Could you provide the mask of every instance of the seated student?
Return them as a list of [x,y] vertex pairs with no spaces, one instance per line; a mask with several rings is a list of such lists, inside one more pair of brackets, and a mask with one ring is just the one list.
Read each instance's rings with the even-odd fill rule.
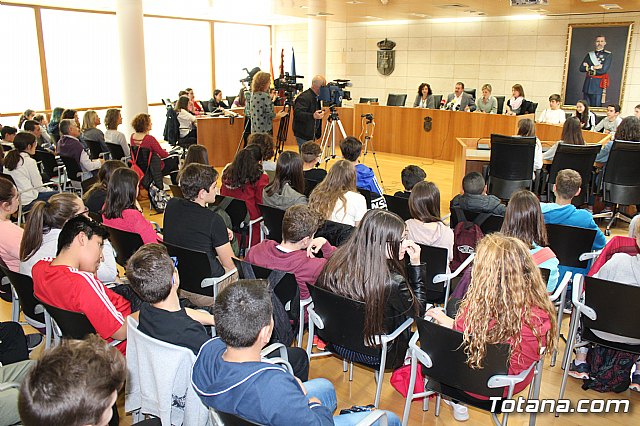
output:
[[524,137],[536,137],[536,142],[535,146],[534,155],[533,167],[534,173],[533,177],[535,178],[535,172],[543,168],[543,153],[541,144],[540,140],[536,136],[535,123],[530,119],[521,119],[518,123],[518,131],[517,136]]
[[284,151],[279,155],[275,172],[272,182],[263,189],[263,204],[269,206],[285,210],[292,205],[303,204],[307,204],[307,199],[304,193],[304,183],[303,164],[302,159],[298,153],[291,151]]
[[534,113],[533,108],[532,102],[525,99],[525,95],[524,90],[522,85],[518,84],[514,84],[512,87],[512,97],[506,101],[504,108],[504,115],[522,115],[530,113]]
[[580,120],[580,125],[583,130],[591,130],[595,125],[595,114],[589,110],[589,104],[587,100],[579,100],[576,104],[576,110],[574,116]]
[[3,235],[0,239],[0,257],[11,271],[18,272],[19,270],[20,258],[19,254],[21,241],[23,237],[23,229],[11,221],[11,216],[17,212],[19,205],[19,194],[14,184],[4,177],[0,177],[0,235]]
[[[629,116],[622,119],[622,120],[617,128],[615,135],[615,140],[635,142],[640,142],[640,118],[633,116]],[[602,163],[606,163],[613,145],[613,139],[606,144],[606,145],[602,147],[595,160],[595,162]]]
[[593,129],[593,131],[600,132],[607,134],[611,134],[612,138],[616,138],[615,137],[616,130],[622,120],[619,116],[621,108],[619,104],[609,104],[607,107],[606,117],[601,120]]
[[40,135],[41,135],[40,139],[39,144],[46,149],[53,150],[54,145],[55,145],[54,141],[52,137],[48,132],[47,128],[48,122],[46,114],[39,113],[34,116],[33,120],[39,125],[40,129]]
[[35,264],[32,271],[34,284],[34,294],[40,300],[52,306],[71,311],[83,313],[87,317],[99,336],[108,341],[113,339],[123,341],[116,347],[124,354],[126,350],[127,325],[124,318],[132,313],[131,304],[125,297],[106,287],[95,276],[102,254],[102,244],[108,235],[107,228],[81,215],[67,221],[61,231],[58,240],[58,251],[56,259],[46,258]]
[[276,164],[273,160],[275,153],[273,141],[273,137],[268,133],[252,133],[248,138],[248,145],[254,144],[260,146],[262,151],[262,155],[261,162],[263,171],[267,172],[272,172],[276,170]]
[[139,182],[138,175],[131,168],[118,168],[113,173],[107,187],[107,195],[102,213],[104,225],[120,230],[139,234],[144,244],[161,241],[162,237],[156,233],[151,223],[144,217],[138,204],[137,199],[139,188]]
[[[86,215],[88,211],[83,202],[75,193],[65,192],[52,196],[47,203],[38,201],[32,209],[24,228],[24,235],[20,247],[20,259],[19,272],[25,275],[32,276],[32,268],[39,261],[46,258],[54,258],[57,253],[59,237],[64,224],[69,220],[79,215]],[[113,248],[108,240],[103,240],[102,257],[97,272],[97,277],[100,281],[109,283],[118,281],[118,271]]]
[[549,96],[549,109],[545,109],[541,114],[537,122],[543,123],[552,124],[563,124],[566,119],[565,113],[560,107],[561,102],[561,98],[559,94],[553,94]]
[[521,240],[528,246],[534,261],[538,267],[548,269],[550,273],[547,283],[547,288],[548,292],[553,292],[558,284],[559,276],[558,268],[559,262],[555,254],[548,246],[548,239],[543,215],[541,211],[540,204],[536,196],[530,191],[523,189],[514,193],[509,201],[505,214],[505,218],[501,230],[503,234],[517,238]]
[[15,127],[9,126],[1,126],[0,129],[0,139],[5,143],[12,143],[17,133],[17,129]]
[[20,194],[20,201],[25,212],[30,210],[36,201],[45,201],[58,192],[49,187],[43,186],[43,182],[36,161],[31,156],[35,154],[36,148],[36,139],[34,135],[26,132],[20,132],[16,136],[13,142],[14,148],[5,155],[4,162],[4,172],[12,177]]
[[320,182],[326,177],[327,171],[318,167],[317,166],[321,160],[322,151],[320,145],[313,141],[308,141],[301,145],[301,154],[303,161],[303,166],[304,178],[306,179]]
[[[425,314],[441,325],[463,332],[463,343],[468,365],[475,369],[482,367],[488,344],[509,343],[511,347],[508,374],[513,375],[521,373],[540,359],[540,350],[545,346],[547,354],[552,351],[557,330],[555,309],[550,301],[538,267],[534,263],[527,247],[521,240],[498,233],[486,235],[477,245],[471,283],[454,319],[447,316],[441,308],[430,309]],[[460,422],[469,419],[467,407],[447,400],[448,405],[452,406],[454,418]],[[533,370],[524,381],[515,385],[514,394],[519,393],[528,386],[533,377]],[[486,402],[487,396],[468,393],[467,395]],[[447,387],[447,393],[453,397],[458,390]]]
[[[192,370],[192,384],[204,404],[217,410],[238,416],[251,422],[273,426],[298,425],[354,425],[368,415],[368,412],[346,414],[331,418],[336,406],[336,395],[331,383],[324,379],[315,379],[303,383],[281,367],[261,361],[260,351],[269,342],[273,328],[271,295],[265,280],[241,280],[221,291],[213,308],[218,337],[208,341],[202,347]],[[394,414],[389,412],[389,425],[398,426],[401,420]]]
[[83,200],[90,213],[102,214],[102,210],[106,200],[108,183],[114,171],[119,168],[127,167],[125,163],[119,160],[108,160],[100,167],[97,177],[97,182],[90,187],[83,195]]
[[462,182],[463,190],[463,194],[456,195],[450,202],[450,208],[454,215],[453,208],[459,208],[476,213],[489,213],[496,215],[503,216],[506,208],[496,196],[486,194],[487,188],[483,176],[477,172],[470,172],[464,177]]
[[[18,322],[0,322],[0,425],[16,425],[21,424],[18,410],[19,388],[13,387],[17,384],[20,388],[36,361],[29,360],[29,348],[27,342],[27,338],[31,336],[25,336],[22,326]],[[40,344],[42,336],[38,333],[39,339]]]
[[[600,269],[593,277],[635,286],[640,286],[640,255],[633,256],[626,253],[615,253]],[[590,367],[586,360],[589,348],[585,346],[576,348],[576,355],[570,366],[569,375],[575,378],[584,379],[589,379],[590,371]],[[619,343],[623,343],[631,345],[638,345],[640,342],[636,339],[623,337],[618,335],[597,330],[592,331],[597,337]],[[640,359],[636,363],[636,369],[632,377],[630,388],[635,391],[640,391]],[[640,221],[637,221],[635,226],[636,236],[635,235],[636,243],[640,247]]]
[[[175,197],[170,199],[165,210],[163,236],[165,242],[192,250],[204,252],[208,254],[212,277],[222,276],[227,271],[234,269],[233,258],[234,254],[230,242],[231,231],[227,228],[222,217],[206,207],[208,203],[214,203],[217,191],[216,184],[218,173],[213,167],[206,165],[191,163],[179,175],[180,188],[185,198]],[[210,304],[214,300],[198,301],[201,297],[185,292],[190,300],[199,305]]]
[[640,104],[639,104],[635,106],[634,111],[634,115],[635,117],[640,119]]
[[585,141],[582,133],[580,120],[576,117],[571,117],[565,121],[561,135],[561,139],[552,146],[545,152],[543,154],[543,160],[553,161],[555,154],[560,143],[576,145],[585,145]]
[[43,142],[42,129],[38,122],[34,120],[26,120],[23,124],[22,128],[24,132],[32,134],[36,139],[37,147],[41,148],[45,147],[50,149],[50,145],[48,145]]
[[126,136],[121,132],[117,130],[118,126],[122,123],[122,117],[120,109],[107,109],[105,117],[105,126],[107,130],[104,135],[105,143],[109,144],[110,143],[121,146],[123,152],[126,157],[130,157],[130,147],[126,139]]
[[448,251],[448,257],[449,263],[453,258],[453,251],[454,237],[453,230],[440,219],[440,192],[434,182],[419,182],[414,186],[409,199],[409,208],[412,218],[406,221],[407,231],[407,237],[417,243],[437,247],[446,248]]
[[83,121],[82,125],[80,138],[86,143],[88,141],[95,141],[99,143],[102,152],[109,152],[108,148],[105,143],[105,135],[101,130],[96,127],[101,124],[101,120],[95,110],[87,110],[83,116]]
[[218,108],[223,109],[229,109],[229,107],[225,101],[223,99],[223,95],[221,90],[219,89],[215,89],[213,93],[213,97],[209,100],[209,111],[213,111]]
[[[204,326],[215,325],[213,316],[208,312],[187,307],[187,301],[178,297],[179,276],[172,260],[169,256],[165,247],[158,244],[151,244],[140,247],[127,263],[126,275],[133,289],[144,302],[140,307],[138,330],[156,339],[175,345],[190,349],[197,355],[202,345],[212,338]],[[287,348],[288,357],[294,371],[294,375],[302,380],[307,380],[309,363],[306,353],[302,348]],[[280,355],[276,352],[273,356]]]
[[363,144],[356,138],[351,135],[340,142],[340,147],[344,159],[355,164],[356,174],[356,186],[359,188],[366,189],[375,194],[382,195],[383,191],[379,184],[375,175],[372,169],[363,164],[360,164],[358,160],[362,153]]
[[173,171],[178,170],[179,162],[179,156],[171,155],[164,149],[163,149],[155,137],[150,134],[152,127],[151,115],[142,113],[136,115],[130,124],[136,132],[130,135],[130,144],[133,152],[133,147],[145,148],[158,155],[161,160],[161,169],[163,175],[168,175]]
[[127,373],[124,356],[96,336],[90,335],[84,340],[69,340],[44,352],[26,377],[21,387],[18,402],[21,424],[26,426],[57,425],[79,426],[88,425],[105,426],[109,424],[118,424],[116,404],[118,391],[122,389]]
[[181,139],[192,138],[197,138],[197,121],[196,116],[189,111],[188,107],[190,102],[188,96],[181,96],[176,103],[175,109],[179,125],[179,135]]
[[425,171],[418,166],[414,165],[408,165],[402,170],[401,175],[401,180],[405,191],[397,191],[393,196],[404,198],[409,198],[414,185],[425,180],[427,176]]
[[[323,267],[336,249],[324,237],[314,238],[314,235],[322,221],[320,217],[306,205],[295,205],[286,210],[282,224],[282,231],[283,241],[279,244],[275,241],[266,239],[249,251],[245,260],[250,263],[275,270],[293,273],[299,286],[301,301],[310,297],[307,285],[314,285]],[[319,258],[314,255],[321,250],[323,257]]]
[[[578,172],[570,169],[565,169],[558,172],[553,189],[556,199],[555,203],[541,203],[541,209],[544,216],[544,220],[546,224],[557,224],[585,228],[597,230],[596,236],[593,243],[592,250],[600,250],[606,245],[606,238],[595,222],[590,211],[583,209],[578,209],[570,203],[572,198],[580,193],[581,189],[582,178]],[[579,273],[586,274],[587,270],[581,268],[567,267],[560,264],[559,271],[559,276],[563,278],[565,271],[571,271],[574,273]]]
[[59,125],[59,130],[61,137],[57,145],[57,153],[61,156],[73,158],[79,165],[83,173],[82,180],[91,178],[94,175],[104,162],[104,159],[99,159],[91,160],[79,138],[80,134],[80,130],[74,119],[62,119]]
[[314,188],[309,198],[309,207],[320,215],[322,219],[328,220],[353,226],[357,226],[367,210],[366,201],[363,195],[357,193],[356,180],[356,171],[353,163],[346,160],[338,160],[329,170],[327,177]]

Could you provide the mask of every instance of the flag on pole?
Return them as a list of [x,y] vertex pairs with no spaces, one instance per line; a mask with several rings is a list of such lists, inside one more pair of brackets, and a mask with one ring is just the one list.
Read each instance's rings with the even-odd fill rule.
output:
[[273,58],[273,48],[270,48],[270,65],[271,83],[271,87],[274,87],[274,77]]
[[291,68],[290,75],[294,76],[297,75],[295,61],[295,53],[293,47],[292,48],[292,53]]

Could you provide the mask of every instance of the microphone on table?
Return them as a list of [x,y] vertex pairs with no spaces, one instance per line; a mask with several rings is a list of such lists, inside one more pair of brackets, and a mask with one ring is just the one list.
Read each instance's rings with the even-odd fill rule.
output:
[[440,109],[444,109],[444,108],[446,104],[446,100],[443,98],[440,103]]

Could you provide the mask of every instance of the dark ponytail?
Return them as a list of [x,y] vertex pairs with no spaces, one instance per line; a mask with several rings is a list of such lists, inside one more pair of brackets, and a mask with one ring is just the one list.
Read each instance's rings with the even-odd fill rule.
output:
[[28,147],[36,143],[36,139],[34,135],[30,133],[24,132],[19,132],[15,137],[13,142],[14,146],[14,149],[8,152],[4,160],[4,166],[10,171],[15,170],[22,160],[20,153],[26,151]]
[[76,201],[80,198],[75,194],[66,192],[53,195],[48,202],[38,201],[32,206],[25,225],[23,237],[20,248],[20,260],[24,262],[33,256],[42,245],[43,235],[53,229],[61,229],[68,220],[76,215],[77,209]]

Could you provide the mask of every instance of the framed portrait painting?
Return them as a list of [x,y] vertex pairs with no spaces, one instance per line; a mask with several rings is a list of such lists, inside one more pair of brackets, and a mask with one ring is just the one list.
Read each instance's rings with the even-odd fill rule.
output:
[[621,104],[624,96],[624,87],[627,65],[633,32],[633,22],[627,22],[615,23],[583,24],[569,24],[565,59],[563,83],[563,107],[573,108],[579,100],[587,100],[591,109],[598,111],[606,111],[606,105],[612,103]]

